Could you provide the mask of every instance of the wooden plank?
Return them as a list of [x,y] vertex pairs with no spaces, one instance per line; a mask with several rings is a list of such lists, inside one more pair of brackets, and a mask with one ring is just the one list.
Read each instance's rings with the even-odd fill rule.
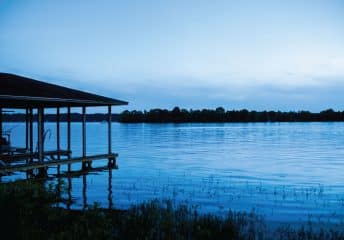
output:
[[58,155],[58,154],[63,156],[67,156],[72,153],[70,152],[72,151],[66,150],[53,150],[49,151],[45,151],[44,154],[45,155]]
[[102,160],[111,158],[114,159],[119,155],[115,153],[112,154],[103,154],[84,157],[81,157],[63,160],[57,161],[52,161],[38,162],[26,164],[19,164],[10,166],[0,167],[0,172],[7,172],[24,171],[39,168],[43,168],[51,166],[55,166],[60,165],[69,164],[81,162],[81,163],[86,162],[97,160]]
[[79,177],[86,174],[93,173],[101,172],[105,170],[107,170],[110,168],[107,166],[103,166],[99,167],[93,167],[88,169],[82,170],[69,171],[59,174],[60,175],[54,174],[54,176],[55,176],[71,178],[75,177]]
[[118,154],[114,153],[110,154],[102,154],[90,156],[74,158],[72,159],[77,160],[80,162],[83,161],[81,162],[86,162],[94,160],[106,159],[110,158],[114,158],[118,157]]
[[38,158],[38,154],[23,153],[23,154],[4,155],[0,155],[0,160],[2,160],[6,162],[8,162],[26,159],[29,158]]
[[[28,158],[39,158],[38,153],[32,153],[34,154],[28,153],[19,153],[21,154],[4,155],[0,155],[0,160],[2,160],[6,162],[11,162],[20,160],[24,160]],[[62,156],[70,156],[68,155],[72,153],[71,152],[67,150],[61,150],[59,151],[53,150],[51,151],[47,151],[43,153],[44,155],[45,156],[58,155],[58,154]]]

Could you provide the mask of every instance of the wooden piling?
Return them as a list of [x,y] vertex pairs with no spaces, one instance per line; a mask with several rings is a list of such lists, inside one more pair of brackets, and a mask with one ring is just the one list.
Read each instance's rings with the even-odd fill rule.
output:
[[44,158],[44,154],[43,156],[44,150],[44,109],[43,107],[39,107],[38,110],[38,123],[37,127],[38,131],[37,137],[38,135],[38,156],[39,162],[43,162]]
[[[71,108],[72,107],[68,106],[67,111],[67,151],[71,152]],[[68,164],[68,170],[70,173],[71,169],[71,164]],[[70,160],[71,156],[69,153],[68,160],[69,158]]]
[[26,108],[25,115],[25,148],[27,152],[29,149],[29,108]]
[[[82,156],[85,160],[86,158],[86,127],[86,108],[84,105],[82,108]],[[86,169],[90,165],[85,162],[83,162],[82,167],[82,169]]]
[[[60,161],[61,157],[60,152],[61,148],[60,147],[60,109],[61,108],[57,107],[56,112],[56,141],[58,154],[57,155],[57,160]],[[57,169],[58,174],[60,174],[60,164],[59,166],[58,164]]]
[[[112,152],[112,137],[111,133],[112,129],[112,112],[111,105],[109,105],[108,108],[108,154],[110,155]],[[114,159],[109,158],[108,161],[108,166],[111,168],[115,165],[114,160]]]
[[[31,155],[32,156],[33,154],[33,108],[29,108],[29,152]],[[34,161],[33,160],[33,157],[31,157],[30,158],[30,162]]]
[[2,112],[2,108],[0,108],[0,137],[2,137],[3,129],[3,119]]
[[[38,159],[40,163],[43,163],[44,161],[44,120],[44,109],[43,107],[39,107],[38,110],[38,151]],[[47,176],[47,172],[45,167],[40,167],[39,170],[38,176],[41,177],[45,177]]]

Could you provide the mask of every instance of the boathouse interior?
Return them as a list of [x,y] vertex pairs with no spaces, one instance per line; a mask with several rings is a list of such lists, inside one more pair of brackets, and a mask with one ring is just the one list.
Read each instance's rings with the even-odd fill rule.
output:
[[[127,105],[127,102],[94,94],[36,80],[29,78],[7,73],[0,73],[0,174],[5,174],[18,171],[31,171],[35,169],[39,170],[40,174],[45,173],[47,168],[51,166],[57,166],[58,172],[60,171],[60,165],[67,164],[70,172],[72,163],[81,162],[83,169],[90,168],[92,161],[108,159],[108,167],[116,167],[116,160],[117,154],[113,152],[111,138],[112,106]],[[88,155],[86,150],[87,146],[86,137],[87,128],[86,121],[86,113],[88,107],[107,107],[108,111],[107,123],[108,149],[106,153],[98,155]],[[3,113],[10,109],[20,109],[25,111],[25,146],[16,147],[11,145],[9,133],[3,130]],[[72,130],[71,121],[71,111],[77,108],[82,114],[82,133],[80,137],[82,145],[82,156],[74,156],[71,150],[71,134]],[[56,111],[56,149],[47,151],[44,146],[45,130],[44,122],[45,111]],[[60,113],[62,109],[67,112],[67,130],[66,139],[61,139],[60,118]],[[66,141],[66,149],[61,149],[61,141]],[[37,139],[34,139],[34,131],[36,131]],[[35,119],[37,124],[33,124]]]

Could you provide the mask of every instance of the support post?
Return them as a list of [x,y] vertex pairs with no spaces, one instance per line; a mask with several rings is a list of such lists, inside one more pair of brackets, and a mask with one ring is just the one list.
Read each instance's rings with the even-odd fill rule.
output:
[[3,129],[3,118],[2,113],[2,109],[0,106],[0,137],[2,137]]
[[[67,149],[69,153],[68,155],[68,159],[72,158],[71,157],[71,107],[68,107],[67,112]],[[68,164],[68,170],[70,173],[71,169],[71,164]]]
[[[2,112],[2,108],[0,106],[0,138],[2,138],[3,126]],[[0,175],[0,183],[1,181],[1,173]],[[2,147],[3,146],[0,146],[0,151]]]
[[[58,154],[57,152],[57,160],[59,161],[61,159],[60,154],[60,149],[61,151],[60,146],[60,109],[61,108],[57,107],[56,112],[56,136],[57,150]],[[57,165],[57,171],[59,175],[60,173],[60,165]]]
[[[29,148],[29,109],[27,106],[25,113],[25,151],[28,152]],[[28,163],[30,159],[28,157],[26,160],[25,158],[26,164]]]
[[[44,160],[44,109],[43,107],[39,107],[38,110],[38,159],[41,164]],[[46,177],[47,175],[46,168],[40,168],[39,171],[39,176],[42,177]]]
[[44,109],[43,107],[39,107],[38,110],[38,127],[37,125],[38,131],[38,150],[38,154],[39,162],[43,162],[44,158]]
[[29,145],[30,158],[30,162],[34,161],[33,160],[33,108],[29,108],[29,139],[30,147]]
[[112,138],[111,134],[112,128],[112,109],[110,104],[108,107],[108,155],[109,153],[108,164],[109,168],[113,168],[115,165],[115,158],[114,160],[111,156],[110,158],[110,154],[112,154]]
[[[86,158],[86,108],[84,105],[82,108],[82,157],[84,161]],[[82,168],[85,169],[90,166],[89,165],[87,162],[83,162],[82,164]]]
[[26,108],[25,117],[25,148],[27,152],[29,149],[29,108]]
[[111,136],[112,138],[111,134],[112,120],[111,106],[108,106],[108,153],[111,154],[112,152],[112,140]]

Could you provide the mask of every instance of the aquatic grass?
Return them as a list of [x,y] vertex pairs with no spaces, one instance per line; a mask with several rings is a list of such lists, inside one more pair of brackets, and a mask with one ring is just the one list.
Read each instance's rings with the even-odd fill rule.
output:
[[315,239],[344,239],[344,229],[318,229],[310,222],[304,226],[298,227],[287,225],[270,232],[270,228],[261,216],[252,211],[248,213],[228,211],[226,215],[206,214],[201,214],[196,207],[185,204],[180,204],[173,200],[167,200],[163,201],[155,200],[135,205],[126,210],[104,209],[97,204],[90,205],[83,210],[69,210],[61,207],[57,204],[66,201],[61,197],[66,189],[64,183],[59,181],[57,185],[34,181],[25,181],[12,183],[0,184],[0,208],[2,219],[0,230],[2,239],[187,239],[282,239],[310,240]]
[[2,239],[79,239],[83,238],[104,239],[111,236],[110,228],[106,224],[110,222],[100,210],[96,207],[90,208],[86,211],[69,211],[65,209],[53,207],[64,200],[60,198],[60,191],[64,191],[63,187],[60,189],[52,184],[47,185],[42,182],[26,181],[28,182],[20,182],[0,184],[0,203],[1,221],[0,230]]
[[154,200],[149,202],[133,206],[127,211],[123,212],[123,215],[113,223],[117,226],[117,232],[118,236],[125,236],[130,239],[258,239],[257,236],[262,235],[262,229],[264,229],[264,224],[258,217],[253,214],[240,213],[230,212],[224,217],[208,214],[199,214],[197,210],[183,204],[175,206],[171,200],[163,201]]
[[342,230],[337,230],[329,229],[331,230],[326,230],[322,228],[318,229],[315,230],[312,225],[312,223],[308,223],[307,225],[296,228],[289,225],[283,226],[278,228],[275,232],[276,239],[281,240],[291,240],[289,239],[298,240],[343,240],[344,238],[344,231]]

